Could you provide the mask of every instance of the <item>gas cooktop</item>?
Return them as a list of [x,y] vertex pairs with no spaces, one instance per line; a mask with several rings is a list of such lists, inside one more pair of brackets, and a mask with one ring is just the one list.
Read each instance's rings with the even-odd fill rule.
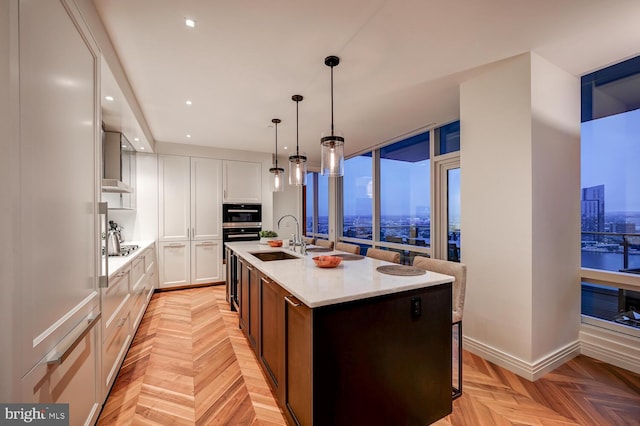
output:
[[127,256],[139,248],[139,245],[121,245],[120,248],[120,253],[116,254],[109,254],[109,256],[116,256],[123,257]]

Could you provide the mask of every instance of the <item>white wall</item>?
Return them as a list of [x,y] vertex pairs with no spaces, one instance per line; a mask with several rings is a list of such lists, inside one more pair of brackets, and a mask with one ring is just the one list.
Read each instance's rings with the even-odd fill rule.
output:
[[580,103],[579,80],[533,54],[525,54],[492,65],[461,85],[461,200],[462,261],[468,265],[467,293],[464,320],[465,342],[470,350],[528,378],[533,378],[552,367],[548,359],[577,353],[579,314],[579,282],[578,278],[580,225],[579,196],[579,109]]

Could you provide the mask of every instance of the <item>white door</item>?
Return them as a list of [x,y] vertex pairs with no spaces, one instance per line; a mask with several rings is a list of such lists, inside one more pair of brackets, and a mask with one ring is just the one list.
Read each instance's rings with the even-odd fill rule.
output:
[[174,241],[189,240],[191,232],[190,219],[190,157],[164,155],[158,155],[159,211],[159,241]]
[[259,163],[236,161],[224,161],[224,186],[223,201],[226,203],[261,203],[262,186],[261,171],[261,164]]
[[191,160],[191,240],[199,240],[222,239],[222,199],[221,195],[222,189],[222,171],[221,160],[193,157]]
[[222,254],[222,241],[218,240],[210,240],[208,241],[193,241],[191,244],[191,280],[192,284],[212,283],[213,282],[223,281]]
[[164,288],[189,285],[191,283],[190,278],[190,245],[189,241],[183,241],[179,242],[163,242],[159,243],[159,261],[160,277],[159,288]]

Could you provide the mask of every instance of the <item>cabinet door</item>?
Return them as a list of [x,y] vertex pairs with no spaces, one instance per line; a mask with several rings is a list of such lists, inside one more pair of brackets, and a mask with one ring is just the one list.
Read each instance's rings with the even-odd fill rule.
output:
[[280,286],[264,275],[260,276],[260,298],[261,302],[260,317],[260,325],[259,356],[260,360],[268,374],[267,377],[279,400],[283,400],[283,392],[284,384],[282,379],[283,375],[284,353],[284,292]]
[[219,240],[213,240],[209,241],[191,241],[191,284],[198,284],[222,281],[222,242]]
[[226,203],[261,203],[262,186],[261,171],[261,163],[234,161],[224,161],[224,186],[223,201]]
[[259,288],[261,275],[258,270],[249,265],[249,275],[248,273],[249,281],[249,316],[248,339],[252,346],[257,356],[258,352],[258,348],[260,324],[260,316],[259,318],[260,307]]
[[312,384],[311,380],[312,358],[312,311],[292,296],[286,296],[285,301],[285,376],[286,380],[285,391],[285,413],[293,424],[312,425]]
[[222,199],[221,195],[222,189],[222,173],[221,160],[191,157],[191,240],[197,240],[222,239]]
[[159,259],[160,277],[159,288],[165,288],[177,286],[182,286],[190,284],[190,244],[187,240],[182,242],[164,243],[159,243]]
[[238,284],[239,316],[239,323],[240,327],[246,335],[248,333],[249,317],[249,272],[246,261],[238,257]]
[[161,155],[158,157],[159,213],[159,241],[174,241],[189,240],[191,231],[190,222],[190,161],[189,157]]
[[[99,198],[97,162],[98,157],[99,105],[96,77],[99,67],[96,48],[82,34],[83,25],[73,1],[20,1],[18,12],[19,22],[14,23],[18,29],[19,66],[12,64],[19,73],[17,92],[19,96],[19,128],[20,156],[16,157],[19,180],[10,184],[19,186],[20,197],[12,214],[20,216],[15,234],[20,256],[15,258],[17,280],[15,286],[19,300],[14,321],[16,341],[11,344],[20,378],[27,373],[87,316],[99,303],[97,281],[100,244],[96,205]],[[93,391],[93,384],[86,383],[85,392]],[[3,208],[8,208],[11,201],[3,200]],[[95,356],[95,350],[87,355]]]
[[[101,407],[101,401],[97,398],[93,389],[100,380],[96,367],[96,358],[98,351],[99,322],[84,322],[58,345],[46,359],[55,359],[64,354],[59,363],[40,363],[23,378],[21,384],[22,392],[21,403],[36,403],[40,404],[63,403],[69,403],[69,415],[68,424],[74,425],[93,424],[96,420]],[[96,309],[92,315],[97,315],[100,311]]]

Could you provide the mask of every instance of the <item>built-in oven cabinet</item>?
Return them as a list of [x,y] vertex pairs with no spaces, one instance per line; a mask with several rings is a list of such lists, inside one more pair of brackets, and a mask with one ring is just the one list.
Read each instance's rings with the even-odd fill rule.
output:
[[223,163],[223,203],[262,203],[262,167],[260,163],[226,160]]

